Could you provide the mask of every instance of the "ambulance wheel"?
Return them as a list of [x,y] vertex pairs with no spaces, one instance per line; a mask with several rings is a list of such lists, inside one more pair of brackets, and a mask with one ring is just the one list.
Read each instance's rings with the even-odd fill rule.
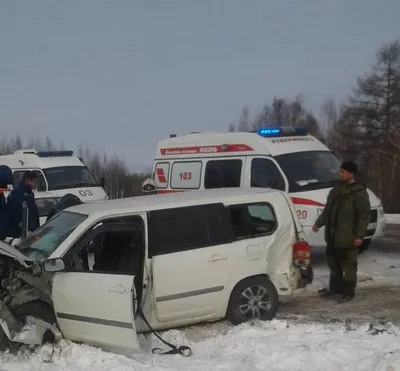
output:
[[358,248],[358,254],[362,254],[363,253],[369,248],[371,241],[371,239],[365,239],[367,240],[363,240],[363,244],[359,247]]
[[277,311],[279,303],[279,298],[277,290],[271,281],[265,275],[261,275],[245,279],[239,282],[232,291],[227,310],[227,318],[231,323],[235,325],[254,320],[268,321],[273,319]]
[[[47,303],[39,300],[35,300],[24,304],[11,310],[12,313],[16,319],[24,323],[25,323],[27,317],[29,316],[40,319],[48,323],[53,324],[57,323],[54,311],[52,307]],[[52,331],[48,330],[44,334],[42,344],[54,344],[56,339]],[[11,350],[18,351],[20,347],[25,344],[10,341],[4,333],[7,340],[8,346]]]

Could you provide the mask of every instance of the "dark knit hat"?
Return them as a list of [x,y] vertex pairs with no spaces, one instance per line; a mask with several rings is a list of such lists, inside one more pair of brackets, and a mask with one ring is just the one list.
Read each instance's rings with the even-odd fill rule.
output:
[[358,168],[356,163],[352,161],[344,161],[341,166],[341,170],[342,169],[351,173],[355,175],[357,172]]

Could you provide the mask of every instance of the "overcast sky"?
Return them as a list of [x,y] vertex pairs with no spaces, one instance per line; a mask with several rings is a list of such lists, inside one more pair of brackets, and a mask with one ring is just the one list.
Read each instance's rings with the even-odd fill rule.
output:
[[151,165],[158,141],[172,133],[183,134],[194,131],[226,131],[230,122],[237,121],[244,105],[248,105],[252,115],[274,96],[291,97],[303,92],[309,107],[319,114],[321,104],[330,96],[338,101],[346,99],[357,77],[367,71],[373,62],[377,47],[400,36],[400,0],[157,0],[25,0],[0,0],[0,119],[1,137],[20,133],[25,140],[40,135],[49,136],[56,142],[64,141],[66,147],[77,148],[78,144],[87,144],[92,148],[120,154],[132,168]]

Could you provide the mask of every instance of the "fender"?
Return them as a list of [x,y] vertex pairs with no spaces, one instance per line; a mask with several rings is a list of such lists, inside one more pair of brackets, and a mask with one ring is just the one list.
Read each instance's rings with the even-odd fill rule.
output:
[[8,307],[4,303],[0,303],[0,326],[4,334],[2,340],[5,340],[4,335],[10,342],[19,343],[30,345],[41,345],[43,342],[43,337],[46,331],[49,330],[53,333],[56,341],[62,340],[62,334],[56,326],[39,319],[29,316],[27,318],[27,323],[20,323],[14,316]]
[[42,291],[38,289],[27,286],[23,286],[16,290],[12,299],[9,304],[9,308],[12,309],[21,306],[21,305],[32,301],[39,300],[46,302],[53,307],[53,304],[50,297]]

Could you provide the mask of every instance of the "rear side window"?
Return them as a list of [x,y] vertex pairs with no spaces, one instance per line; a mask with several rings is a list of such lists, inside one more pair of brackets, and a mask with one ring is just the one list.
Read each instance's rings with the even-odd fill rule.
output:
[[252,238],[272,234],[275,230],[277,226],[277,221],[272,206],[266,203],[257,203],[253,204],[243,204],[230,206],[229,209],[231,221],[231,226],[233,231],[234,237],[236,240]]
[[231,240],[231,235],[229,227],[229,221],[223,204],[214,204],[212,205],[205,205],[185,207],[165,210],[160,210],[149,213],[149,258],[154,256],[200,248],[225,243]]
[[205,189],[219,188],[230,187],[240,187],[241,180],[242,160],[238,159],[233,159],[231,160],[214,160],[208,161],[206,165],[205,174],[204,185]]
[[268,159],[264,158],[253,158],[251,165],[251,187],[270,188],[280,190],[285,190],[285,182],[283,177],[275,163]]
[[192,161],[178,162],[178,161],[173,163],[172,167],[171,184],[171,188],[176,189],[199,189],[200,187],[201,179],[202,161]]

